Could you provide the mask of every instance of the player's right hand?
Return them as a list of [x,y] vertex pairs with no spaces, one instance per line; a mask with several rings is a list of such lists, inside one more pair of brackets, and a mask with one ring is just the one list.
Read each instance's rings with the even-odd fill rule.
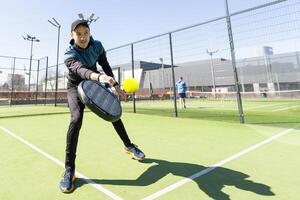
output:
[[119,85],[118,85],[114,87],[117,93],[121,98],[125,98],[126,96],[126,92],[119,87]]

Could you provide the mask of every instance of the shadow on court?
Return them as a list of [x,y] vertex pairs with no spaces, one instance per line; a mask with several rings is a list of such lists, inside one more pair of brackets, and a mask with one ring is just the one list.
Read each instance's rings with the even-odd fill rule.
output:
[[[193,180],[197,184],[200,189],[213,199],[229,200],[230,196],[222,191],[223,186],[234,186],[239,189],[252,192],[260,195],[271,196],[276,195],[272,192],[270,187],[264,184],[255,182],[248,179],[251,176],[237,171],[222,167],[218,167],[212,171]],[[152,164],[149,168],[136,179],[91,179],[98,184],[138,186],[147,186],[157,182],[158,181],[168,174],[172,174],[176,176],[180,176],[184,178],[203,170],[208,170],[208,168],[201,165],[193,164],[189,163],[175,162],[171,162],[163,160],[156,159],[152,159],[148,158],[141,161],[139,163],[148,164]],[[84,180],[79,178],[75,183],[76,188],[80,187],[86,183]]]

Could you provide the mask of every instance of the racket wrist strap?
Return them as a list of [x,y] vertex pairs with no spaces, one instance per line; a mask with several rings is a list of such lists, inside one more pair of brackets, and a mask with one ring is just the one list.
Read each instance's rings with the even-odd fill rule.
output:
[[99,82],[100,82],[100,78],[101,74],[99,74],[97,79],[98,81]]

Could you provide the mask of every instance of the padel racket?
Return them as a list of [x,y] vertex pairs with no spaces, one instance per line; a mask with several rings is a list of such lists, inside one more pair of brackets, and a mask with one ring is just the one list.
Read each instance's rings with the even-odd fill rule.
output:
[[96,114],[102,118],[107,121],[114,122],[121,118],[122,111],[120,103],[120,102],[117,97],[111,90],[101,83],[97,81],[89,80],[83,80],[78,86],[78,94],[79,98],[81,101],[83,103],[91,110]]

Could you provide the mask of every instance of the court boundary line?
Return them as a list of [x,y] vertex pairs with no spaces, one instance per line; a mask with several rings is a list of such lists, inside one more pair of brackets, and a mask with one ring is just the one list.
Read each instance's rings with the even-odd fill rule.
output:
[[[39,148],[32,144],[27,141],[19,136],[15,133],[1,126],[0,125],[0,129],[16,139],[29,147],[33,150],[60,166],[64,168],[65,168],[64,163]],[[83,181],[92,186],[101,192],[105,194],[109,197],[114,200],[122,200],[122,198],[112,192],[99,184],[98,184],[85,176],[81,173],[77,171],[76,172],[76,177],[81,178]]]
[[276,112],[280,111],[287,110],[294,108],[299,107],[300,105],[291,105],[293,106],[289,106],[282,108],[280,108],[272,110],[272,112]]
[[152,200],[157,198],[180,187],[189,182],[216,169],[217,168],[244,155],[264,145],[290,132],[295,130],[294,128],[290,128],[264,140],[255,145],[249,147],[225,159],[216,163],[210,167],[209,167],[194,174],[177,182],[166,187],[150,195],[143,198],[142,200]]
[[[253,111],[257,110],[261,110],[259,109],[264,108],[276,107],[289,104],[291,103],[288,102],[284,103],[278,103],[272,104],[268,105],[270,104],[265,104],[257,106],[254,106],[247,108],[244,109],[249,111],[250,110],[255,110]],[[266,103],[265,101],[264,103]]]

